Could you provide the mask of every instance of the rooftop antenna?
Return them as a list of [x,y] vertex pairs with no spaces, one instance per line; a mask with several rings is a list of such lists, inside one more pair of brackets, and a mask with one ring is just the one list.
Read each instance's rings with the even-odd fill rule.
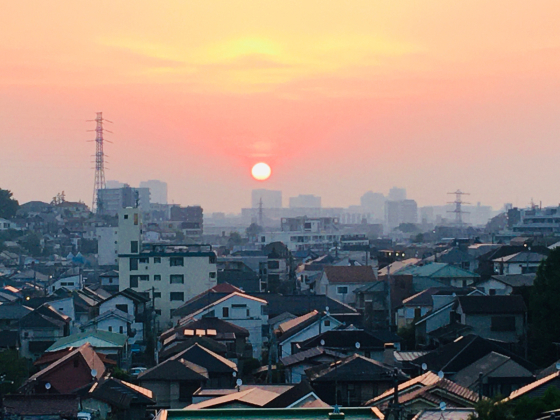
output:
[[448,204],[455,204],[455,209],[447,212],[451,213],[455,213],[455,224],[459,227],[463,227],[463,222],[462,215],[468,213],[468,212],[462,210],[462,205],[465,204],[470,204],[470,203],[462,201],[462,195],[470,195],[469,193],[465,193],[460,190],[454,192],[446,193],[449,195],[455,195],[456,197],[455,201],[451,202],[448,202]]
[[99,199],[99,190],[106,188],[105,171],[104,139],[103,135],[105,131],[111,133],[110,131],[103,128],[103,121],[112,122],[102,118],[102,112],[97,112],[96,120],[87,120],[96,122],[96,129],[87,131],[96,131],[96,136],[95,141],[96,145],[95,162],[95,177],[93,194],[92,205],[92,212],[99,213],[103,211],[103,204]]

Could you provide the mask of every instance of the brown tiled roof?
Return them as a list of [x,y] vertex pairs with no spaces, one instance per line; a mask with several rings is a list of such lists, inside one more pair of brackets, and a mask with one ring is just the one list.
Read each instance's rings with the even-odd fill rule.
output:
[[509,401],[515,399],[524,395],[527,393],[536,389],[559,377],[560,377],[560,371],[551,374],[545,377],[531,383],[512,392],[504,401]]
[[325,266],[324,271],[328,279],[329,283],[333,284],[340,283],[369,283],[377,280],[371,266]]
[[155,380],[172,381],[206,381],[209,377],[207,369],[189,361],[180,358],[178,359],[169,359],[143,372],[137,377],[140,382]]

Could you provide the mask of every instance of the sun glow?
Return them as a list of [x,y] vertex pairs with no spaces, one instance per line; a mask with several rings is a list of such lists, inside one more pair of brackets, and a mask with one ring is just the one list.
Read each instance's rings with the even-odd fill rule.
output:
[[271,169],[269,165],[261,162],[254,165],[251,172],[254,179],[259,181],[263,181],[269,178],[271,174]]

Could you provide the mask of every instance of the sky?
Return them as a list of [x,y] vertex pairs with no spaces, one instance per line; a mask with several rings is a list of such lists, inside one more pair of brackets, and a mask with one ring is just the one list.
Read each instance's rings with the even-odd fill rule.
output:
[[[108,120],[106,178],[137,186],[142,180],[159,179],[168,182],[170,202],[203,206],[206,211],[236,212],[250,205],[250,191],[255,188],[282,189],[286,206],[289,197],[301,194],[321,195],[323,206],[355,205],[367,190],[386,193],[393,186],[404,187],[420,206],[443,204],[451,198],[446,193],[460,189],[470,193],[469,200],[499,208],[506,202],[525,207],[532,201],[557,206],[560,150],[560,2],[556,0],[528,1],[431,0],[415,1],[234,0],[102,1],[38,1],[0,3],[0,188],[10,189],[21,203],[31,200],[47,201],[63,190],[68,200],[92,201],[94,180],[93,159],[94,119],[98,111]],[[260,160],[272,166],[272,177],[260,182],[250,178],[251,167]]]

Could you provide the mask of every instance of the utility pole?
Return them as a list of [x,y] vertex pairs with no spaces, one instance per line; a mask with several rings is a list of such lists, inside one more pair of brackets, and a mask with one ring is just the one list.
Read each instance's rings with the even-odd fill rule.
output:
[[102,118],[102,112],[97,112],[96,120],[87,120],[96,122],[96,129],[87,131],[95,131],[96,135],[95,141],[96,145],[95,162],[95,177],[92,204],[92,212],[97,213],[101,212],[103,209],[103,204],[99,199],[99,190],[106,188],[105,173],[105,166],[104,141],[104,131],[111,132],[103,128],[103,121],[112,122]]

